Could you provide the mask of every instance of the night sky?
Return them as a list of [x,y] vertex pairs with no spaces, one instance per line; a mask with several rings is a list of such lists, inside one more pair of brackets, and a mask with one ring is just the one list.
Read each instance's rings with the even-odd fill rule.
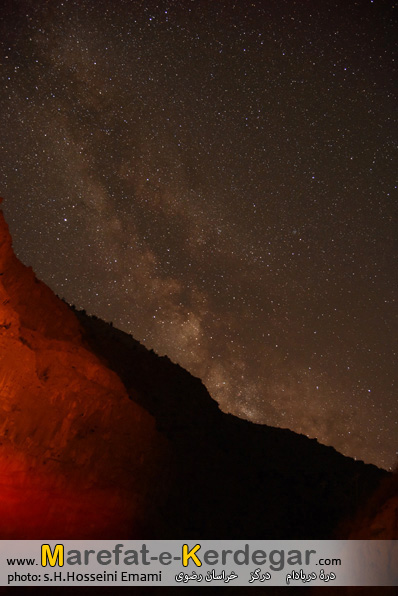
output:
[[398,439],[396,383],[396,224],[394,204],[394,11],[391,3],[374,0],[266,0],[107,1],[7,0],[2,11],[1,172],[3,208],[10,227],[17,256],[61,297],[124,330],[161,355],[166,354],[201,379],[223,410],[257,422],[289,428],[331,445],[343,453],[388,468],[396,461]]

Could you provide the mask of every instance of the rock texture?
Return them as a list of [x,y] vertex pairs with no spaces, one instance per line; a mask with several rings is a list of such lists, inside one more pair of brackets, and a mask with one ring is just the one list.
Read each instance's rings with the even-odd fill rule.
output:
[[128,399],[125,387],[117,375],[103,364],[97,356],[85,346],[79,321],[67,306],[25,266],[13,254],[8,228],[1,213],[0,218],[0,538],[100,537],[137,535],[150,509],[153,476],[161,472],[162,459],[167,451],[164,440],[156,430],[153,417],[140,406]]
[[98,319],[76,311],[61,301],[14,256],[6,223],[0,215],[0,538],[124,538],[291,539],[343,537],[341,520],[352,517],[383,479],[391,477],[387,472],[340,455],[335,450],[286,429],[257,425],[222,413],[201,382],[167,359],[150,352],[127,334]]

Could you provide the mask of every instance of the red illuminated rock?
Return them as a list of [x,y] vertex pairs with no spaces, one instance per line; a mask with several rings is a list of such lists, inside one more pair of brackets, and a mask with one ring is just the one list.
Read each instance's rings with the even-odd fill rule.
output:
[[[7,225],[0,214],[0,538],[108,538],[229,539],[321,539],[347,537],[347,531],[338,530],[343,520],[352,519],[381,483],[392,477],[386,471],[350,458],[290,430],[255,424],[223,413],[199,380],[165,357],[158,356],[125,333],[102,321],[65,305],[14,256]],[[395,501],[371,520],[375,528],[388,527]]]
[[158,473],[164,442],[156,431],[153,417],[141,407],[129,399],[124,386],[119,377],[85,346],[79,322],[71,310],[14,255],[7,225],[1,212],[0,217],[0,538],[86,538],[134,536],[142,526],[150,509],[148,502],[154,475]]

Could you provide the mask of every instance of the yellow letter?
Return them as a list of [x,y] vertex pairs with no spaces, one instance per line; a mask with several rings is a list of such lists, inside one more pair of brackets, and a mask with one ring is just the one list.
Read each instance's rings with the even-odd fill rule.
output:
[[50,552],[52,551],[49,544],[42,545],[42,551],[41,564],[44,568],[47,564],[47,560],[48,558],[49,566],[54,567],[57,563],[57,559],[59,559],[58,565],[62,567],[64,564],[64,545],[60,544],[56,545],[54,549],[54,553]]
[[188,545],[184,544],[183,547],[183,565],[185,568],[188,564],[189,557],[190,559],[191,557],[196,565],[196,566],[201,567],[202,563],[196,555],[195,553],[202,547],[198,544],[190,551],[188,551]]

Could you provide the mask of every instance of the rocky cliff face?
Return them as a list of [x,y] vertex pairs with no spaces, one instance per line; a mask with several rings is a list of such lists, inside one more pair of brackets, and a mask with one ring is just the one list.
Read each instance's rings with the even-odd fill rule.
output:
[[166,452],[165,441],[156,430],[153,417],[140,406],[128,399],[125,387],[117,375],[103,364],[97,356],[85,346],[79,321],[67,306],[53,294],[51,290],[36,278],[32,270],[21,264],[13,253],[8,228],[1,213],[0,220],[0,538],[97,537],[114,535],[131,536],[138,532],[150,507],[153,476],[161,472],[161,459]]
[[0,215],[0,538],[186,538],[285,539],[343,537],[335,533],[342,519],[351,516],[388,474],[372,465],[357,462],[290,430],[257,425],[222,413],[199,379],[140,345],[135,339],[98,319],[68,307],[15,258],[6,222]]

